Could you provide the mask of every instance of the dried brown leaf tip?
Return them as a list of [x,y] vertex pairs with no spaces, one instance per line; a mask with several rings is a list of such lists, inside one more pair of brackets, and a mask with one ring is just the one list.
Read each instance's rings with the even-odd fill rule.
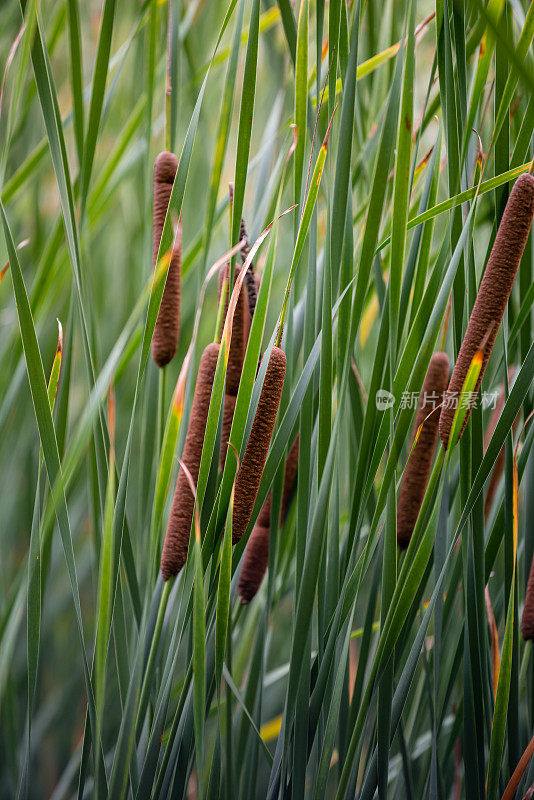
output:
[[[182,230],[179,221],[174,241],[164,289],[152,340],[152,354],[157,367],[163,367],[171,361],[176,351],[179,339],[180,319]],[[155,269],[163,228],[178,164],[178,160],[173,153],[164,151],[156,158],[154,170],[153,211],[153,269]]]
[[444,352],[437,352],[432,355],[424,382],[417,409],[412,436],[412,450],[403,475],[397,507],[397,540],[399,547],[404,549],[408,547],[418,516],[430,475],[437,439],[439,420],[439,406],[447,386],[449,375],[449,358]]
[[[272,491],[271,491],[261,510],[256,524],[245,549],[238,587],[238,591],[243,604],[249,604],[259,589],[268,566],[271,506]],[[299,444],[299,437],[297,436],[288,454],[285,467],[280,519],[281,524],[285,520],[295,481],[298,466]]]
[[455,402],[459,397],[471,363],[482,341],[486,338],[482,366],[469,408],[460,432],[461,436],[467,424],[472,406],[481,383],[513,285],[534,218],[534,177],[524,173],[517,180],[510,194],[468,324],[466,332],[457,358],[440,417],[439,432],[444,448],[448,446],[450,432],[456,408]]
[[271,352],[256,412],[242,462],[236,479],[232,525],[232,539],[234,544],[240,541],[246,530],[253,510],[273,432],[282,392],[286,368],[286,356],[281,348],[274,346]]
[[[220,345],[213,343],[206,347],[201,357],[188,428],[182,458],[195,484],[197,483],[211,395]],[[195,500],[184,470],[180,469],[178,476],[166,535],[161,558],[161,573],[165,581],[180,571],[185,563],[187,557]]]
[[56,354],[62,354],[63,348],[63,329],[61,321],[56,317],[58,326],[58,338],[56,350]]
[[[0,270],[0,284],[10,266],[9,260]],[[29,244],[30,240],[29,238],[26,238],[17,245],[16,250],[19,251],[21,250]]]
[[521,630],[522,636],[525,641],[529,640],[534,641],[534,555],[531,564],[525,597],[524,607],[521,622]]

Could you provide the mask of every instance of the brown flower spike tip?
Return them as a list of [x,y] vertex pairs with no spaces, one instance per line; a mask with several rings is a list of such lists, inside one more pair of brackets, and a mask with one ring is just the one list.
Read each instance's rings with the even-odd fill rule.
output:
[[282,392],[286,368],[286,355],[279,347],[273,346],[255,416],[241,465],[236,478],[234,497],[234,505],[232,521],[232,544],[239,542],[245,532],[253,510],[273,432]]
[[469,409],[460,432],[459,439],[466,426],[472,406],[481,383],[513,285],[529,234],[534,214],[534,176],[524,173],[517,180],[510,194],[477,296],[456,362],[440,417],[439,432],[443,445],[447,448],[456,405],[474,355],[486,337],[482,367],[473,394]]
[[524,607],[521,622],[521,630],[522,636],[525,641],[529,640],[534,641],[534,556],[531,563],[531,564],[525,597]]
[[[179,225],[173,251],[152,340],[152,357],[159,368],[163,367],[171,361],[175,354],[178,345],[180,325],[181,265],[182,235],[181,222]],[[153,269],[155,269],[160,242],[173,184],[179,161],[173,153],[165,151],[157,156],[154,168],[153,207]]]
[[[219,344],[212,343],[205,348],[201,357],[189,424],[184,447],[182,459],[196,484],[198,477],[211,395],[219,350]],[[194,507],[194,498],[184,471],[180,468],[172,504],[161,560],[161,573],[165,581],[180,571],[186,562]]]
[[[242,286],[233,319],[231,340],[227,363],[225,393],[235,396],[237,395],[247,343],[250,321],[247,292],[245,286]],[[224,280],[228,281],[231,266],[227,263],[220,269],[218,283],[218,296],[220,300]],[[231,292],[227,289],[224,312],[225,319],[228,306],[228,300]],[[234,285],[241,271],[241,267],[235,265]],[[224,318],[221,325],[224,326]]]
[[[250,316],[251,319],[254,314],[259,286],[258,276],[254,271],[254,264],[252,260],[250,264],[245,277],[245,285],[247,290]],[[244,264],[250,252],[250,244],[248,238],[245,222],[241,217],[240,232],[240,240],[245,239],[246,243],[241,252],[242,263]]]
[[411,441],[412,446],[419,427],[423,424],[418,440],[412,452],[404,472],[399,493],[397,512],[397,538],[398,546],[403,549],[408,547],[419,513],[429,478],[437,440],[439,417],[438,407],[446,389],[449,376],[449,358],[444,352],[437,352],[432,355],[425,378],[415,418]]
[[[257,523],[252,531],[244,554],[238,587],[238,591],[243,604],[249,604],[258,591],[268,566],[269,542],[270,534],[271,492],[264,504],[258,517]],[[286,516],[298,466],[299,442],[298,435],[290,450],[286,460],[280,519],[282,524]]]

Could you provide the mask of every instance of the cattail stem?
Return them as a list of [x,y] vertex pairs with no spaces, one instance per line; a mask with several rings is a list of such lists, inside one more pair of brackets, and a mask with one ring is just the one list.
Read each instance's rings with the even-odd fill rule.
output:
[[[195,485],[198,479],[208,413],[219,351],[219,344],[212,343],[205,348],[201,357],[189,424],[184,447],[182,459],[190,474]],[[178,476],[161,559],[161,570],[164,581],[181,570],[187,559],[195,501],[184,469],[180,469]]]
[[151,685],[155,662],[161,636],[162,628],[169,598],[174,582],[174,577],[164,583],[155,626],[153,634],[146,668],[144,676],[138,709],[137,724],[136,733],[139,738],[143,723]]
[[459,397],[473,358],[484,340],[483,362],[470,404],[459,435],[460,438],[466,425],[486,368],[508,301],[530,231],[534,214],[534,177],[524,173],[517,180],[510,194],[472,311],[464,338],[455,365],[440,417],[439,432],[443,445],[447,448],[455,411],[454,403]]
[[286,355],[278,346],[273,346],[265,374],[264,381],[252,427],[241,465],[236,478],[232,524],[232,539],[234,544],[240,541],[246,530],[253,510],[273,432],[282,394],[286,368]]
[[449,359],[445,353],[437,352],[432,355],[422,388],[415,419],[412,436],[412,445],[418,435],[404,472],[399,493],[397,512],[397,543],[403,550],[408,546],[420,511],[430,475],[437,440],[439,421],[438,409],[447,385],[449,374]]
[[173,46],[174,42],[173,31],[173,0],[168,0],[167,39],[167,57],[165,107],[165,138],[167,151],[173,149],[174,128],[172,116],[173,106],[173,84],[172,77],[173,71],[172,67],[173,63]]

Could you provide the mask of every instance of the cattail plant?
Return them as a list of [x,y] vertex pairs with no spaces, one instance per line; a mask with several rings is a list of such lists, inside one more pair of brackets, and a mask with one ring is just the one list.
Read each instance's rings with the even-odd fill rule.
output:
[[[243,604],[249,604],[256,594],[260,586],[268,566],[271,506],[272,493],[271,491],[261,510],[256,524],[252,531],[244,554],[238,587],[238,591]],[[280,524],[284,522],[288,509],[298,465],[299,443],[299,436],[297,436],[287,456],[285,467],[280,517]]]
[[[259,277],[254,270],[254,262],[251,261],[245,277],[245,283],[248,299],[250,319],[253,317],[255,309],[259,287]],[[241,217],[240,232],[240,240],[244,239],[246,243],[241,252],[241,259],[244,264],[250,252],[250,244],[248,238],[247,231],[244,219]]]
[[[219,461],[220,470],[224,467],[235,408],[236,399],[253,316],[255,309],[260,280],[260,276],[253,272],[253,262],[250,262],[239,297],[233,319],[232,336],[227,366],[225,393],[223,408],[222,433]],[[242,218],[241,223],[240,240],[246,239],[246,244],[241,253],[242,260],[244,265],[250,251],[244,220]],[[229,279],[229,264],[226,264],[219,273],[218,296],[220,301],[224,281]],[[228,287],[224,308],[222,326],[227,312],[230,292]],[[240,267],[236,265],[234,285],[241,271]]]
[[268,567],[270,530],[269,526],[263,526],[256,524],[252,531],[245,552],[239,580],[238,589],[242,604],[246,605],[250,603],[258,591]]
[[[484,511],[485,519],[488,518],[499,483],[504,469],[505,461],[505,448],[503,445],[493,467],[486,495],[484,506]],[[499,394],[494,408],[490,417],[484,438],[484,452],[486,451],[492,437],[505,404],[505,388],[503,383],[500,388]],[[511,366],[508,371],[508,381],[510,385],[513,382],[515,367]],[[514,421],[512,431],[516,430],[520,415],[518,415]]]
[[[205,348],[201,358],[182,459],[196,484],[199,472],[206,425],[213,383],[220,346],[214,342]],[[186,562],[194,507],[194,498],[184,471],[180,469],[174,494],[161,560],[161,573],[165,581],[178,573]]]
[[[180,324],[181,266],[182,233],[181,222],[179,222],[168,272],[152,340],[152,357],[159,368],[163,367],[171,361],[178,347]],[[153,269],[155,269],[165,219],[179,161],[174,154],[164,150],[156,159],[154,169],[153,208]]]
[[[246,286],[242,286],[233,319],[231,342],[227,365],[225,390],[228,395],[237,396],[243,363],[247,344],[250,319]],[[228,283],[230,272],[230,264],[226,263],[220,270],[218,282],[218,296],[220,300],[224,282]],[[226,296],[222,326],[228,308],[229,298],[231,291],[228,286]],[[242,268],[235,265],[234,284],[239,276]]]
[[[397,541],[400,548],[404,549],[408,547],[422,503],[430,474],[437,440],[439,420],[438,408],[446,389],[449,376],[449,358],[444,352],[437,352],[432,355],[422,388],[414,423],[411,441],[413,448],[404,472],[399,493],[397,512]],[[413,444],[420,427],[421,427],[415,447]]]
[[519,177],[510,194],[470,317],[465,335],[456,361],[439,420],[439,433],[445,449],[448,445],[449,436],[455,413],[454,399],[458,399],[474,355],[485,341],[482,367],[459,435],[459,439],[465,428],[480,385],[508,302],[534,217],[534,177],[527,173]]
[[[230,347],[227,364],[224,402],[223,407],[222,437],[219,458],[219,466],[222,471],[225,462],[235,406],[247,344],[250,325],[250,316],[246,282],[241,289],[234,314]],[[219,302],[225,281],[227,285],[223,316],[221,324],[221,336],[228,307],[231,291],[229,286],[230,264],[226,263],[219,272],[218,287],[218,296]],[[234,286],[240,274],[241,267],[235,265]]]
[[522,636],[525,641],[529,640],[534,641],[534,555],[531,564],[525,597],[523,612],[521,622],[521,630]]
[[244,455],[236,478],[232,524],[232,540],[234,544],[240,541],[246,530],[253,510],[272,436],[280,402],[286,372],[286,357],[284,352],[279,346],[273,346],[267,367],[261,393]]

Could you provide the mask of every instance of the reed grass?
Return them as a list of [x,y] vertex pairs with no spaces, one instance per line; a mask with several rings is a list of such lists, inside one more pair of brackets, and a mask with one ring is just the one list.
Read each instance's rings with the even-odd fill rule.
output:
[[[394,0],[160,1],[3,0],[0,14],[0,800],[288,799],[524,800],[534,784],[534,567],[534,346],[532,217],[534,213],[534,2]],[[419,401],[435,389],[446,401],[429,416]],[[483,399],[500,392],[495,414]]]

